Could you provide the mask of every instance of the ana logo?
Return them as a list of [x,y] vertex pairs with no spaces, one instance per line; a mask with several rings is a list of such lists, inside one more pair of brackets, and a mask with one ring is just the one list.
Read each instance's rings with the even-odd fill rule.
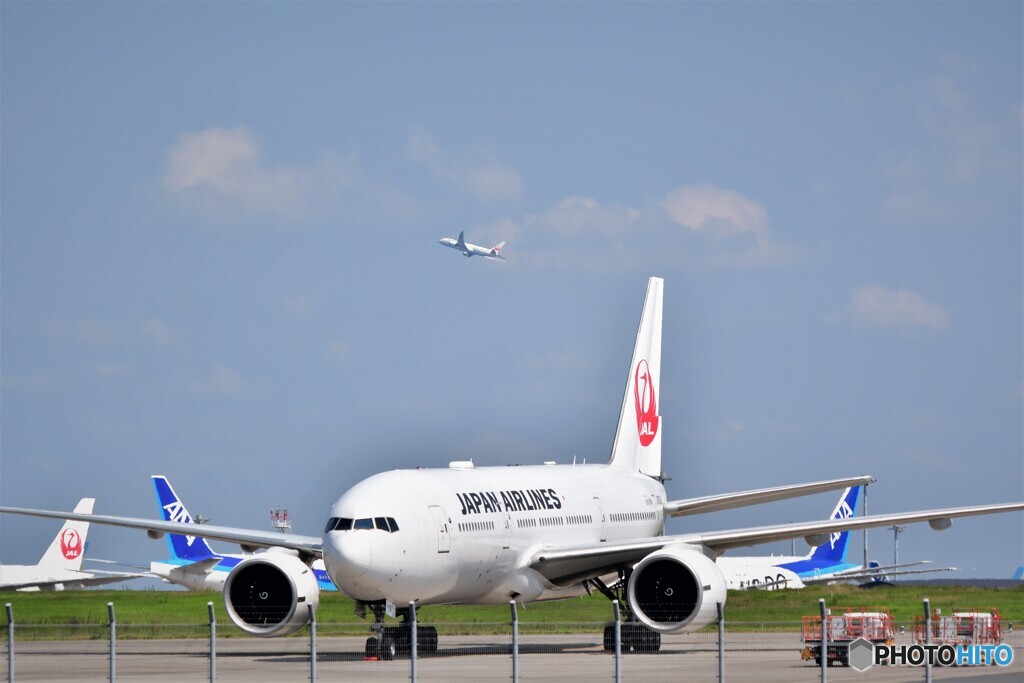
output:
[[[845,499],[842,500],[833,514],[833,519],[845,519],[853,516],[853,511]],[[842,532],[832,532],[830,535],[830,547],[834,549],[836,543],[839,539]]]
[[637,365],[634,377],[634,394],[639,438],[641,446],[647,447],[654,439],[657,433],[659,421],[657,413],[655,390],[647,361],[642,358]]
[[82,554],[83,546],[81,536],[75,529],[64,529],[59,538],[61,552],[66,559],[71,560],[78,558]]
[[[179,501],[175,501],[163,506],[167,520],[178,523],[191,524],[192,520],[186,508]],[[186,540],[187,546],[191,547],[195,539],[195,536],[185,536]]]

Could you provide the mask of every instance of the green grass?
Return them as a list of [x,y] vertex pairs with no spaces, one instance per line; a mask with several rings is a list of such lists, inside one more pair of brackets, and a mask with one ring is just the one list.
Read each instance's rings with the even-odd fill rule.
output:
[[[208,602],[213,602],[220,636],[235,637],[244,635],[229,623],[219,592],[121,591],[73,591],[32,593],[0,592],[0,602],[12,605],[16,625],[24,627],[18,638],[104,638],[108,619],[107,602],[114,602],[120,638],[203,637],[208,623]],[[947,613],[956,609],[999,610],[1006,622],[1024,623],[1024,587],[998,589],[954,586],[922,586],[910,584],[868,591],[852,586],[827,586],[797,590],[729,592],[725,614],[728,627],[744,630],[788,629],[803,616],[818,614],[818,598],[823,598],[834,613],[861,607],[887,608],[898,622],[909,623],[922,612],[922,598],[929,598],[932,606]],[[522,632],[571,632],[589,629],[612,618],[611,604],[601,595],[517,607]],[[438,625],[448,633],[455,629],[471,633],[508,632],[509,606],[423,606],[417,615],[420,622]],[[322,594],[317,616],[320,625],[358,634],[368,623],[355,616],[352,600],[333,594]]]

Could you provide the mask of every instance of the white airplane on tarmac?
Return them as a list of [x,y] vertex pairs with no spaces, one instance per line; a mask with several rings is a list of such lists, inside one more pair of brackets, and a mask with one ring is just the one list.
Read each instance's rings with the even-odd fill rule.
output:
[[[0,565],[0,589],[26,591],[59,591],[113,583],[146,576],[140,573],[88,572],[81,569],[85,551],[89,524],[85,521],[69,521],[64,524],[38,562],[33,565]],[[74,509],[75,513],[87,514],[92,511],[95,499],[83,498]]]
[[[308,621],[308,606],[319,604],[319,591],[310,564],[320,556],[337,588],[356,601],[357,610],[374,614],[377,635],[366,640],[367,654],[388,658],[409,646],[410,625],[383,626],[385,613],[399,613],[408,620],[411,609],[428,604],[501,604],[563,598],[595,589],[625,605],[629,621],[622,628],[623,650],[657,651],[663,633],[697,630],[717,618],[717,604],[726,602],[726,580],[714,559],[729,549],[803,537],[812,547],[827,542],[833,532],[927,521],[935,529],[949,528],[952,518],[1024,510],[1023,502],[781,524],[728,530],[663,535],[667,518],[766,502],[867,483],[866,476],[669,501],[661,467],[662,420],[659,411],[663,280],[650,278],[609,463],[488,467],[457,461],[442,469],[393,470],[372,476],[351,487],[331,507],[322,537],[138,518],[90,515],[0,507],[0,512],[75,519],[146,530],[151,537],[179,533],[239,544],[245,550],[270,549],[238,563],[228,576],[223,593],[228,617],[244,632],[259,636],[288,635]],[[437,648],[437,630],[420,626],[416,645],[423,653]]]
[[500,252],[506,243],[504,240],[490,249],[469,243],[464,240],[464,231],[459,233],[458,239],[446,237],[439,240],[439,243],[444,246],[459,250],[464,256],[469,257],[476,255],[492,260],[502,261],[506,261],[505,257],[500,256]]

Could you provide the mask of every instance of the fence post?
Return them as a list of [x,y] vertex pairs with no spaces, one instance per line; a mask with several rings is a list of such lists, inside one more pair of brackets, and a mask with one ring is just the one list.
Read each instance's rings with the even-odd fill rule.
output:
[[15,681],[14,652],[14,625],[13,612],[11,603],[5,603],[8,625],[7,623],[8,665],[8,680],[12,683]]
[[821,647],[820,656],[821,678],[822,683],[827,683],[828,657],[828,620],[825,599],[821,597],[819,604],[821,619]]
[[725,636],[724,617],[724,611],[722,602],[716,603],[718,622],[718,679],[719,683],[724,683],[725,678],[724,663],[724,640]]
[[310,679],[311,683],[316,683],[317,656],[316,631],[316,615],[314,606],[311,604],[307,604],[309,614],[310,628]]
[[109,679],[110,683],[116,682],[116,626],[114,606],[113,602],[107,602],[110,634],[109,639]]
[[415,601],[409,601],[410,619],[410,671],[411,681],[415,683],[417,680],[418,636],[418,632]]
[[613,600],[614,620],[614,644],[615,678],[615,683],[621,683],[621,618],[618,600]]
[[[929,645],[931,641],[931,619],[930,600],[924,597],[923,603],[925,616],[924,623],[925,632],[924,637],[924,641],[925,645]],[[932,679],[932,675],[930,657],[926,657],[925,662],[925,683],[931,683]]]
[[209,677],[210,683],[214,683],[216,679],[216,625],[213,602],[211,601],[208,606],[210,633],[209,650],[210,663],[209,668]]
[[518,619],[515,600],[510,600],[510,605],[512,621],[512,679],[513,683],[517,683],[519,674],[519,664]]

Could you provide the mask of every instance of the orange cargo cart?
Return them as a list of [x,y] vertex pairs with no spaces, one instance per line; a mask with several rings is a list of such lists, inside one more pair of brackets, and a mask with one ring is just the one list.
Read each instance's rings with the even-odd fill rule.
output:
[[[840,615],[827,614],[827,660],[829,664],[837,663],[843,666],[849,666],[849,645],[862,637],[875,644],[893,645],[894,641],[893,619],[887,610],[860,608]],[[812,659],[820,666],[822,653],[822,618],[818,616],[804,616],[801,622],[801,638],[804,646],[800,654],[805,661]]]

